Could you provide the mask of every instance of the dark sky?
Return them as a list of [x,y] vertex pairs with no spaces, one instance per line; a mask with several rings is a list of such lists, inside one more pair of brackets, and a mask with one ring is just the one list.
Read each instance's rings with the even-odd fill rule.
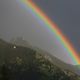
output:
[[78,51],[79,53],[80,51],[80,0],[34,0],[39,6],[42,10],[44,10],[45,13],[54,21],[63,32],[70,40],[74,45],[75,47]]
[[[72,60],[69,54],[66,53],[65,49],[63,49],[63,48],[59,46],[61,44],[54,42],[57,40],[54,37],[54,35],[48,31],[48,30],[45,25],[40,25],[36,19],[32,15],[28,10],[27,4],[26,7],[18,2],[18,0],[0,0],[0,38],[2,38],[8,41],[12,38],[14,37],[21,36],[33,45],[43,49],[47,51],[53,55],[66,62],[69,63],[75,64]],[[80,44],[80,34],[79,36],[80,32],[80,1],[78,0],[64,0],[66,1],[62,0],[34,0],[41,8],[59,27],[63,32],[70,40],[74,45],[78,52],[80,52],[80,48],[79,50]]]

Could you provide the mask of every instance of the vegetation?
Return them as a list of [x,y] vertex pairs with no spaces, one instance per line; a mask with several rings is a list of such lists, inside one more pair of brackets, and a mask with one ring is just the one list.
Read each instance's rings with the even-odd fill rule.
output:
[[18,46],[7,43],[1,40],[0,43],[0,58],[1,56],[0,61],[0,80],[80,80],[80,77],[73,73],[73,72],[63,69],[62,69],[58,67],[52,63],[42,55],[38,52],[29,48],[23,47]]

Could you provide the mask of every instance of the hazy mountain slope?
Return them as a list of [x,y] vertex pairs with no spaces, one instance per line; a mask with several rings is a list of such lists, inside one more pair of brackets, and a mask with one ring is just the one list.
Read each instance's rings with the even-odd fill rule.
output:
[[[72,71],[78,74],[79,76],[80,74],[80,69],[74,66],[75,65],[68,64],[64,62],[53,56],[49,53],[45,51],[35,47],[31,46],[27,41],[20,37],[18,37],[13,39],[10,41],[10,42],[15,45],[16,44],[17,45],[26,47],[36,50],[36,52],[40,53],[42,55],[46,57],[44,58],[48,58],[52,63],[61,68],[67,69]],[[54,53],[54,52],[53,51],[53,53]]]
[[80,65],[75,65],[74,70],[75,68],[75,70],[80,76]]
[[80,65],[76,65],[75,68],[76,66],[79,70],[80,69]]
[[0,58],[0,80],[34,80],[32,79],[37,80],[80,80],[80,77],[78,76],[74,73],[66,69],[64,69],[60,68],[51,62],[47,59],[46,59],[45,55],[42,55],[42,53],[35,50],[29,49],[31,48],[16,46],[16,44],[14,48],[14,45],[7,43],[1,40],[0,41],[0,57],[3,57],[3,59]]
[[80,67],[78,66],[75,67],[75,65],[68,64],[53,56],[49,53],[45,51],[35,47],[36,48],[32,48],[34,49],[38,52],[39,52],[44,56],[49,59],[52,63],[61,68],[70,70],[70,71],[74,72],[79,75],[80,75]]
[[10,40],[10,43],[15,44],[19,46],[21,46],[31,48],[33,46],[29,45],[31,44],[22,38],[24,37],[16,37],[18,38],[14,38]]

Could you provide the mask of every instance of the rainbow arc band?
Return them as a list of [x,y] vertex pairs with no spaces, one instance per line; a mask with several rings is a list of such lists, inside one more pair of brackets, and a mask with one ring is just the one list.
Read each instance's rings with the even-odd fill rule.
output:
[[34,0],[20,0],[22,4],[23,3],[26,7],[27,5],[30,9],[33,15],[34,13],[36,15],[38,19],[42,20],[44,23],[44,24],[48,25],[45,27],[49,27],[47,28],[51,30],[50,31],[54,33],[59,42],[61,43],[68,53],[72,60],[72,62],[73,60],[75,64],[80,64],[80,56],[78,52],[76,51],[74,47],[68,39],[62,32],[54,22],[43,12],[35,2],[32,1]]

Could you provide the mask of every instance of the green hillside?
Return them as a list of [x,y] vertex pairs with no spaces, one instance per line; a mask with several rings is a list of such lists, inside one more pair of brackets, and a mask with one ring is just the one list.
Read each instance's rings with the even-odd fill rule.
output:
[[49,61],[51,60],[46,59],[44,55],[42,55],[42,53],[32,49],[25,47],[18,46],[11,44],[8,43],[2,40],[0,40],[0,80],[80,80],[80,77],[76,75],[76,74],[66,69],[63,69],[57,66],[51,62]]

